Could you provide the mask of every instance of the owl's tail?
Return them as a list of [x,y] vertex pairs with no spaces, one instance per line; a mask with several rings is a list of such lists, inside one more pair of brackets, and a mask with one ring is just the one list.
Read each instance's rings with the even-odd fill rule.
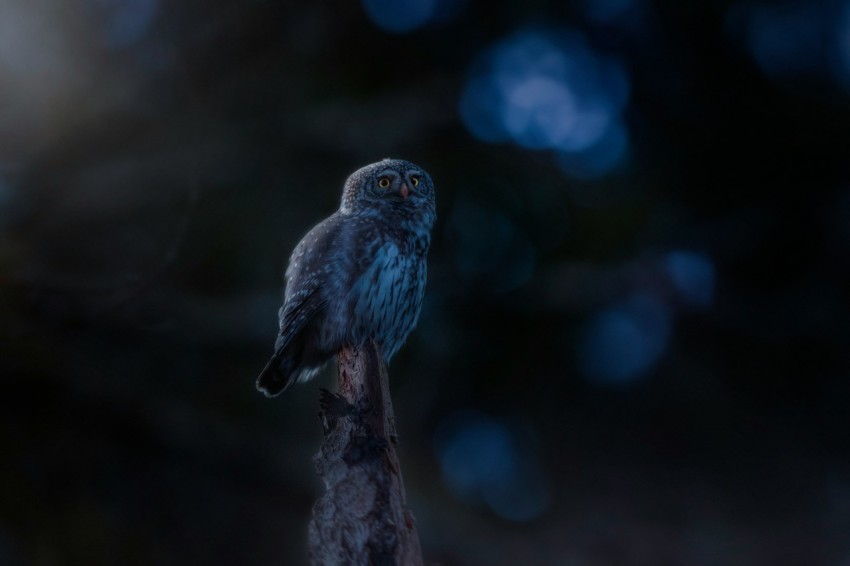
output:
[[311,379],[322,370],[328,361],[317,361],[314,365],[294,364],[291,358],[276,355],[268,363],[259,376],[256,382],[257,389],[268,397],[274,397],[280,394],[294,382],[305,382]]
[[256,386],[258,390],[268,397],[274,397],[280,394],[290,385],[295,381],[292,369],[290,364],[282,364],[283,350],[280,350],[273,356],[264,368],[257,379]]

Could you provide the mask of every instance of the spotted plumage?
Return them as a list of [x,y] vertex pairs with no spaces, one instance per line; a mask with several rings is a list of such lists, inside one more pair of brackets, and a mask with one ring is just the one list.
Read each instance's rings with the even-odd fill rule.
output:
[[417,322],[423,298],[426,278],[426,260],[432,227],[436,218],[434,188],[430,177],[422,168],[403,160],[386,159],[355,171],[345,182],[340,209],[313,228],[294,249],[286,273],[284,303],[279,312],[280,329],[273,356],[257,379],[257,388],[268,396],[276,396],[293,382],[309,380],[345,345],[359,346],[371,338],[379,344],[387,362],[396,354]]

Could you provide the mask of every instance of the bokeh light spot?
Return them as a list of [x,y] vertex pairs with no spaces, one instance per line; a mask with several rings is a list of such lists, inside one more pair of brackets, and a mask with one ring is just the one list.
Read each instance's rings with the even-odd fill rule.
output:
[[675,251],[667,254],[664,261],[665,268],[680,298],[686,305],[705,309],[711,305],[714,297],[716,275],[713,262],[706,256],[697,253],[685,251]]
[[406,33],[421,27],[430,21],[434,14],[437,6],[437,0],[363,0],[363,5],[369,17],[375,25],[385,31],[393,33]]
[[575,118],[575,102],[574,97],[565,84],[543,77],[535,77],[525,81],[511,85],[506,93],[507,99],[512,111],[505,116],[505,125],[510,135],[523,146],[534,149],[544,149],[555,146],[569,135],[574,126]]
[[791,79],[831,79],[850,87],[850,2],[846,0],[842,3],[826,1],[806,2],[798,0],[781,3],[745,3],[734,6],[727,14],[727,29],[740,40],[761,71],[770,78],[792,85]]
[[625,128],[618,124],[614,127],[608,129],[607,133],[594,144],[581,151],[570,152],[566,151],[557,152],[557,161],[559,166],[572,177],[580,179],[593,179],[602,176],[615,168],[624,161],[627,155],[629,146],[627,134]]
[[[597,54],[580,33],[569,30],[556,32],[527,30],[519,32],[498,43],[483,55],[471,72],[461,96],[459,106],[460,115],[470,133],[483,141],[492,143],[510,141],[531,150],[550,150],[579,157],[596,146],[613,150],[600,149],[599,156],[587,170],[596,176],[612,170],[620,163],[628,137],[622,134],[626,129],[622,114],[628,98],[629,81],[621,66],[610,58]],[[572,173],[572,168],[564,167],[565,172]]]
[[495,513],[505,519],[518,522],[530,521],[537,517],[549,506],[549,490],[536,456],[527,442],[520,442],[517,433],[500,421],[476,411],[463,411],[450,416],[439,427],[435,437],[435,447],[445,482],[458,497],[472,503],[484,503]]
[[651,295],[638,294],[597,314],[587,324],[579,344],[579,359],[581,372],[589,381],[608,386],[626,386],[646,375],[653,367],[666,349],[671,329],[671,314],[667,306]]
[[748,28],[748,44],[752,54],[759,66],[766,74],[774,76],[790,76],[804,74],[818,66],[818,57],[821,52],[822,35],[817,11],[811,7],[802,5],[790,5],[788,6],[760,6],[753,11]]

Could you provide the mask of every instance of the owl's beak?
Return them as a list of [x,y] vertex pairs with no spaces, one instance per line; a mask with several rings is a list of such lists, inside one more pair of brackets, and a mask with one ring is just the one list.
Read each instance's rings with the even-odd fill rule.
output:
[[409,190],[406,184],[404,183],[403,183],[399,191],[399,192],[402,197],[402,198],[407,199],[409,195]]

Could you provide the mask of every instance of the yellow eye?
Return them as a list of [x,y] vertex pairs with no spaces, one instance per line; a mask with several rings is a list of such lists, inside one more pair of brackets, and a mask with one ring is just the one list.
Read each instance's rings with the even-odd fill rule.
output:
[[412,183],[414,187],[418,186],[420,182],[420,178],[417,176],[413,176],[411,179]]
[[379,180],[379,186],[382,188],[386,188],[390,186],[390,179],[387,177],[381,177]]

